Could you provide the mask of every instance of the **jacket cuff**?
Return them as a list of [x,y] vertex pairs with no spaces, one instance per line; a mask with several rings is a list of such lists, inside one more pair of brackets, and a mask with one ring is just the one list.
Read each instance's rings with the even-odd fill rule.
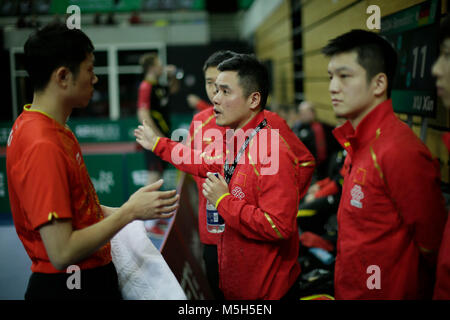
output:
[[153,153],[156,148],[160,139],[160,137],[157,137],[156,141],[151,151],[152,151]]
[[219,205],[223,198],[224,198],[229,195],[231,195],[230,193],[226,193],[224,194],[220,197],[219,198],[216,202],[215,204],[215,208],[217,209]]

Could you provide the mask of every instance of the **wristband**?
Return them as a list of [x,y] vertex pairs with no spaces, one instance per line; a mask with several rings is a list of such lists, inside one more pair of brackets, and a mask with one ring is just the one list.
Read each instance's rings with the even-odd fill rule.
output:
[[154,152],[154,150],[155,150],[158,143],[160,139],[160,137],[157,137],[156,141],[151,151]]
[[222,199],[228,195],[232,195],[230,193],[226,193],[224,194],[220,197],[219,198],[216,202],[215,206],[217,210],[219,204]]

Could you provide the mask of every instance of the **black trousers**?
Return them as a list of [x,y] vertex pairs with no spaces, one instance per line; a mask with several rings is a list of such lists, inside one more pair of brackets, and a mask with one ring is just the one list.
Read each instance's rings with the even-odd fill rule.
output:
[[121,300],[122,298],[119,287],[117,273],[113,263],[112,262],[104,266],[80,271],[79,277],[81,285],[79,289],[75,288],[70,289],[69,287],[74,287],[69,285],[74,283],[70,277],[74,277],[76,273],[60,273],[56,274],[36,273],[32,273],[29,280],[27,290],[25,294],[25,300]]
[[222,292],[219,287],[219,271],[218,262],[217,245],[209,245],[205,244],[203,250],[203,257],[205,264],[208,281],[215,299],[218,300],[224,300],[224,296]]

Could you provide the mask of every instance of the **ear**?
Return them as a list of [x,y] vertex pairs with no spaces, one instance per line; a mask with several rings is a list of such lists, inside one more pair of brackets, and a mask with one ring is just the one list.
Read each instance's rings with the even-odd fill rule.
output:
[[68,68],[66,67],[59,67],[54,71],[53,76],[54,79],[58,85],[64,88],[68,88],[67,87],[71,78],[72,74]]
[[261,94],[258,92],[252,92],[248,98],[249,108],[253,111],[254,111],[260,106],[261,98]]
[[388,86],[388,79],[385,73],[380,73],[376,75],[375,75],[373,79],[372,78],[372,83],[374,87],[374,95],[378,97],[383,95],[386,94],[387,94]]

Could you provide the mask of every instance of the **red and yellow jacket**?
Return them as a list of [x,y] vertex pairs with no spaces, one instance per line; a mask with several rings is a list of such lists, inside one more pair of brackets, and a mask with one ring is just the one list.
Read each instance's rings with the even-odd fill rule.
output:
[[[300,196],[305,193],[309,185],[314,168],[311,154],[304,148],[303,157],[309,160],[302,162],[287,145],[280,135],[268,125],[253,138],[236,168],[229,185],[230,193],[221,198],[216,205],[226,224],[225,231],[219,235],[218,250],[220,285],[226,299],[278,299],[284,296],[297,278],[300,272],[300,267],[297,260],[299,245],[296,217]],[[183,150],[190,158],[194,164],[183,162],[174,163],[172,155],[173,148],[180,148],[180,145],[166,138],[160,138],[152,151],[164,160],[172,163],[179,169],[194,175],[205,177],[207,172],[218,172],[223,174],[223,160],[208,165],[204,160],[207,153],[191,149],[185,146]],[[264,118],[264,113],[260,111],[242,130],[254,129]],[[259,149],[264,143],[267,147],[267,157],[260,158]],[[276,151],[273,146],[278,148],[277,164],[268,161]],[[264,174],[264,173],[276,167],[276,174]],[[237,151],[241,145],[236,145]]]
[[[439,255],[437,267],[436,280],[433,299],[442,300],[450,300],[450,219],[448,219],[446,225],[440,250]],[[444,143],[449,151],[450,153],[450,133],[443,134],[443,139]]]
[[391,100],[387,100],[370,112],[354,130],[349,121],[332,132],[348,153],[344,166],[346,170],[338,215],[338,223],[339,229],[335,270],[335,299],[421,299],[432,285],[423,266],[425,261],[431,266],[440,244],[446,217],[444,202],[440,188],[440,177],[439,166],[426,147],[406,124],[397,119],[393,111]]
[[[264,115],[267,120],[269,126],[274,129],[278,129],[281,138],[296,157],[298,162],[301,166],[313,168],[315,164],[313,156],[309,153],[304,145],[289,127],[285,120],[275,113],[264,109]],[[198,113],[194,116],[189,129],[189,139],[187,145],[197,150],[205,151],[207,147],[213,143],[213,139],[204,134],[210,129],[219,129],[223,136],[226,131],[226,127],[217,126],[212,106]],[[217,245],[219,235],[207,231],[206,226],[206,200],[201,191],[205,178],[197,176],[192,176],[196,182],[199,193],[199,213],[198,217],[200,241],[204,244],[208,244]],[[214,155],[216,159],[222,159],[223,154]],[[300,185],[311,183],[305,179],[305,181],[300,181]],[[300,195],[300,199],[304,197],[305,188]]]

